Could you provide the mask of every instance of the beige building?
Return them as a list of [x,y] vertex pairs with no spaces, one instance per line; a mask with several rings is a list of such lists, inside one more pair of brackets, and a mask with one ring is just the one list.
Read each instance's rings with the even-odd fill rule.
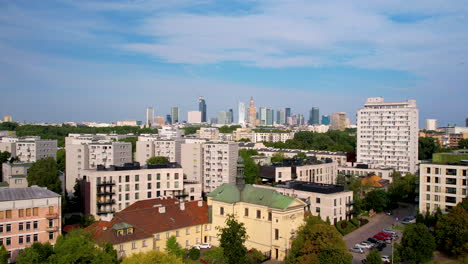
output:
[[77,179],[82,179],[83,174],[81,170],[95,169],[100,165],[107,168],[111,166],[121,166],[132,161],[132,152],[131,143],[127,142],[117,142],[115,137],[119,138],[118,136],[108,135],[74,134],[70,134],[65,139],[66,163],[65,186],[66,191],[70,194],[73,193],[75,184]]
[[55,244],[57,238],[61,233],[61,196],[44,188],[36,186],[31,187],[10,189],[0,189],[0,244],[3,244],[10,255],[9,264],[14,262],[20,251],[30,246],[35,242]]
[[192,124],[198,124],[202,123],[202,115],[201,111],[189,111],[188,114],[188,119],[187,123]]
[[354,200],[352,191],[345,191],[343,186],[327,184],[317,184],[317,183],[290,181],[292,182],[286,182],[275,186],[263,185],[254,185],[255,187],[275,190],[281,194],[300,199],[304,201],[308,204],[307,208],[312,215],[321,217],[325,221],[329,219],[331,224],[335,224],[340,221],[352,218]]
[[139,162],[143,166],[150,157],[160,156],[167,157],[170,162],[175,162],[180,163],[181,157],[181,145],[183,141],[182,139],[175,139],[171,140],[159,138],[157,135],[140,135],[136,144],[135,161]]
[[28,169],[32,166],[32,163],[20,162],[16,162],[12,163],[8,162],[6,162],[2,164],[2,181],[8,183],[8,188],[24,188],[28,187],[27,176]]
[[255,132],[253,135],[253,142],[286,142],[286,140],[295,138],[294,137],[295,132],[286,132],[282,133],[270,132],[264,132],[258,133],[260,132]]
[[136,253],[152,251],[153,250],[164,251],[166,246],[166,240],[172,236],[176,237],[178,244],[189,250],[192,246],[210,242],[210,234],[217,231],[212,229],[212,225],[209,220],[209,210],[206,202],[201,201],[181,202],[176,199],[170,198],[160,198],[158,199],[151,199],[137,202],[120,212],[115,214],[113,218],[107,222],[103,221],[95,222],[84,230],[90,232],[93,238],[97,242],[107,242],[112,244],[117,252],[119,258],[129,256]]
[[208,142],[203,145],[203,192],[209,192],[215,189],[224,183],[234,183],[236,175],[236,167],[239,147],[237,143],[231,142],[226,143],[222,142]]
[[[243,168],[243,164],[240,164],[236,183],[223,184],[208,194],[208,204],[212,209],[212,215],[211,215],[213,230],[217,227],[224,227],[227,215],[234,215],[236,219],[244,224],[248,235],[245,245],[248,249],[254,248],[266,254],[270,254],[272,259],[283,260],[291,246],[299,226],[303,224],[304,220],[304,212],[307,204],[299,199],[279,194],[277,191],[257,187],[244,183]],[[215,231],[210,234],[212,244],[219,246],[219,242]]]
[[219,129],[214,127],[200,127],[199,131],[198,129],[197,132],[197,137],[199,138],[216,141],[217,140],[219,139]]
[[37,136],[19,137],[11,136],[6,137],[2,137],[0,143],[0,151],[5,151],[10,152],[12,157],[17,157],[20,161],[25,162],[35,162],[38,160],[49,157],[56,159],[57,145],[57,140],[50,140],[42,139]]
[[100,219],[111,219],[114,212],[118,212],[138,201],[151,199],[161,197],[182,197],[184,188],[183,183],[183,170],[178,164],[173,163],[162,165],[149,165],[145,167],[141,167],[136,164],[121,167],[99,168],[95,170],[87,170],[83,171],[83,177],[89,186],[89,196],[86,200],[89,207],[89,213]]
[[357,115],[357,162],[367,164],[371,167],[384,168],[382,167],[392,168],[400,172],[405,173],[409,172],[414,174],[417,170],[418,152],[418,109],[416,105],[416,100],[411,100],[400,102],[384,102],[384,97],[368,98],[363,108],[358,110]]
[[328,162],[314,161],[303,162],[298,160],[284,160],[282,164],[276,164],[260,167],[260,176],[264,182],[284,182],[293,180],[326,184],[335,184],[337,176],[337,164],[331,160],[328,160]]
[[184,170],[184,179],[194,182],[202,183],[203,179],[203,166],[204,162],[203,161],[204,157],[203,152],[203,145],[207,140],[187,139],[186,142],[181,145],[181,165]]
[[468,193],[468,151],[463,152],[453,153],[442,153],[434,154],[433,157],[432,163],[420,163],[420,170],[419,197],[419,210],[423,213],[427,211],[431,213],[435,212],[438,208],[446,212],[467,197]]
[[158,129],[158,134],[161,139],[177,139],[182,138],[184,134],[184,130],[178,128],[174,126],[164,126],[160,129]]
[[344,112],[335,112],[337,113],[332,113],[331,118],[330,130],[337,130],[344,131],[347,127],[349,124],[349,119],[347,122],[346,113]]
[[6,122],[13,122],[13,120],[12,115],[4,115],[3,121]]
[[233,135],[233,139],[236,141],[242,140],[243,139],[247,139],[251,141],[253,141],[253,132],[251,128],[238,128],[234,131]]

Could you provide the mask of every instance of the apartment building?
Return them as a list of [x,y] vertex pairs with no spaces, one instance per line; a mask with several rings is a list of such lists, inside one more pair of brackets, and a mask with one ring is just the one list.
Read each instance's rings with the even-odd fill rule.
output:
[[187,139],[181,146],[181,165],[184,170],[184,179],[189,181],[202,183],[203,179],[203,158],[204,160],[203,151],[203,144],[207,141],[200,139]]
[[393,169],[389,168],[370,168],[365,164],[358,164],[355,166],[339,166],[337,169],[339,174],[340,173],[346,176],[351,176],[364,177],[372,175],[376,175],[385,180],[388,180],[390,183],[394,180],[391,176],[393,172]]
[[[224,227],[227,215],[234,214],[239,222],[243,223],[249,235],[244,245],[248,248],[255,248],[265,254],[270,254],[272,259],[283,260],[291,246],[295,234],[299,227],[304,221],[304,212],[307,204],[299,199],[283,195],[274,190],[256,187],[245,183],[243,175],[243,164],[239,164],[238,171],[238,176],[235,183],[227,183],[220,186],[208,194],[208,204],[212,209],[211,215],[213,230],[217,227]],[[219,240],[215,232],[211,232],[210,237],[211,243],[218,247]]]
[[83,178],[83,170],[95,169],[99,166],[109,167],[112,166],[120,166],[132,162],[132,147],[130,142],[119,142],[114,140],[121,138],[117,135],[104,135],[100,134],[96,135],[88,134],[70,134],[65,139],[66,162],[65,187],[66,191],[70,194],[73,193],[76,181]]
[[204,192],[209,192],[215,189],[224,183],[234,183],[236,175],[236,167],[239,147],[237,143],[231,142],[208,142],[203,145],[203,181],[202,183]]
[[175,162],[180,163],[181,157],[181,145],[184,141],[181,139],[172,139],[172,140],[160,138],[158,135],[149,134],[139,135],[137,143],[136,144],[135,161],[139,162],[142,165],[146,164],[147,160],[152,157],[159,156],[167,157],[170,162]]
[[298,159],[286,159],[281,163],[277,163],[270,165],[260,167],[260,176],[264,182],[282,182],[294,180],[309,182],[328,184],[335,184],[337,176],[337,164],[330,159],[325,162],[319,161],[315,159],[312,159],[305,161]]
[[[346,152],[317,151],[314,150],[304,151],[293,149],[278,149],[270,147],[266,148],[263,146],[256,146],[251,149],[255,149],[261,154],[263,154],[268,157],[272,157],[276,153],[282,153],[288,158],[292,158],[299,153],[305,153],[307,157],[315,157],[316,159],[324,162],[330,159],[337,163],[340,166],[346,164],[347,160]],[[246,143],[249,144],[254,144],[252,143]]]
[[184,134],[184,130],[180,129],[176,128],[178,127],[168,126],[163,126],[162,128],[158,130],[158,134],[160,138],[165,139],[175,139],[182,138]]
[[244,139],[249,139],[247,140],[253,141],[253,132],[251,128],[237,128],[233,133],[233,138],[236,142],[237,141]]
[[294,137],[295,132],[286,132],[282,133],[270,132],[257,132],[253,133],[253,141],[254,143],[259,142],[286,142],[286,140],[295,138]]
[[164,251],[166,246],[166,240],[172,236],[176,237],[178,243],[184,248],[188,249],[195,245],[209,242],[209,235],[212,231],[207,203],[202,201],[182,202],[172,198],[160,198],[142,201],[138,201],[120,212],[116,213],[112,219],[108,222],[100,221],[89,226],[84,230],[90,232],[94,240],[99,243],[106,242],[111,243],[117,252],[119,258],[129,256],[136,253],[147,252],[153,250]]
[[416,100],[410,100],[402,102],[385,102],[383,97],[368,98],[363,108],[357,111],[357,161],[373,167],[383,168],[384,167],[392,168],[403,173],[416,173],[417,169],[418,151],[418,109],[416,105]]
[[61,196],[44,188],[36,186],[31,187],[10,189],[11,188],[0,189],[0,243],[3,244],[10,254],[9,263],[14,262],[20,251],[27,247],[31,246],[33,242],[39,242],[43,243],[48,242],[54,245],[59,234],[61,234]]
[[38,160],[49,157],[56,159],[57,145],[57,140],[52,140],[42,139],[38,136],[16,137],[9,136],[7,137],[2,137],[0,144],[0,151],[6,151],[10,152],[12,157],[17,157],[20,161],[25,162],[35,162]]
[[2,181],[7,183],[8,184],[8,188],[24,188],[28,187],[27,176],[28,169],[32,166],[32,163],[22,162],[16,162],[12,163],[8,162],[6,162],[2,164]]
[[321,217],[325,221],[329,219],[332,225],[340,221],[352,218],[353,210],[353,191],[345,191],[343,186],[328,184],[319,184],[310,182],[290,181],[275,186],[265,185],[253,185],[256,187],[274,190],[281,194],[300,199],[307,203],[307,209],[312,215]]
[[331,118],[330,130],[337,130],[344,131],[349,125],[349,119],[346,118],[346,113],[344,112],[335,112],[337,113],[332,113]]
[[214,140],[214,141],[219,139],[219,129],[214,127],[200,127],[199,131],[198,129],[197,132],[197,137],[200,138],[210,140]]
[[439,208],[443,211],[447,211],[468,196],[468,151],[457,151],[459,152],[447,153],[441,153],[433,154],[432,162],[420,164],[419,200],[419,210],[423,213],[427,211],[431,213],[435,212]]
[[103,220],[108,220],[112,218],[114,212],[118,212],[141,200],[146,200],[161,197],[172,197],[183,198],[187,197],[184,193],[183,174],[183,170],[180,165],[175,163],[156,165],[151,165],[141,166],[137,163],[133,164],[125,164],[125,166],[112,166],[108,168],[101,166],[94,170],[83,170],[83,178],[86,182],[86,187],[89,191],[86,195],[86,205],[85,212]]

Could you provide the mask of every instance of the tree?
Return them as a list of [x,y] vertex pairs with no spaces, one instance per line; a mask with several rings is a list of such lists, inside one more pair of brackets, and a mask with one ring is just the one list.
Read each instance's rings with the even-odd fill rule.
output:
[[466,139],[461,139],[458,144],[459,146],[459,148],[463,149],[467,149],[468,147],[468,138],[464,138]]
[[399,252],[401,259],[410,263],[423,263],[428,261],[432,258],[434,249],[436,248],[435,240],[433,236],[425,225],[421,224],[410,224],[405,227],[402,239],[399,249]]
[[28,173],[27,179],[29,186],[33,185],[37,185],[42,187],[46,187],[50,190],[57,193],[61,194],[61,182],[59,178],[59,173],[56,161],[52,157],[48,157],[37,161],[33,163],[31,167],[29,168]]
[[154,156],[156,157],[152,157],[147,160],[147,164],[153,165],[158,164],[167,164],[169,163],[169,159],[167,157],[159,156]]
[[248,237],[244,224],[236,220],[235,216],[230,214],[226,219],[226,227],[217,227],[218,231],[218,235],[220,243],[220,246],[224,249],[223,254],[227,264],[237,264],[244,263],[246,252],[246,248],[244,244]]
[[258,250],[254,248],[251,248],[247,253],[245,261],[246,264],[257,264],[262,262],[265,258],[262,253]]
[[9,255],[9,254],[4,245],[2,244],[0,247],[0,264],[6,264],[8,263]]
[[258,164],[256,164],[252,157],[252,156],[260,154],[255,150],[252,150],[242,149],[240,150],[239,151],[239,155],[243,158],[244,162],[244,173],[247,185],[248,184],[252,184],[257,183],[257,182],[260,177],[260,170]]
[[166,242],[166,247],[165,249],[168,254],[171,255],[178,257],[183,257],[185,253],[185,250],[178,244],[177,239],[175,236],[171,236]]
[[57,152],[57,159],[56,157],[57,166],[58,170],[62,172],[65,172],[66,166],[66,154],[64,149],[59,149]]
[[179,258],[175,256],[163,253],[163,252],[152,250],[154,251],[150,251],[143,253],[139,253],[130,255],[129,257],[125,257],[121,263],[122,264],[165,264],[169,263],[174,264],[183,264],[183,261]]
[[294,158],[299,159],[307,159],[307,156],[304,152],[300,152],[294,156]]
[[294,240],[289,254],[286,259],[286,264],[311,263],[323,263],[350,264],[352,261],[352,255],[348,253],[344,242],[341,235],[334,226],[329,225],[324,222],[318,217],[309,215],[305,217],[305,222],[298,230],[297,236]]
[[419,151],[418,149],[419,160],[423,160],[432,159],[432,154],[436,152],[438,148],[438,144],[437,144],[435,139],[431,137],[419,137]]
[[200,258],[200,250],[194,247],[193,247],[189,250],[188,255],[188,257],[193,260],[196,260]]
[[89,214],[86,214],[81,218],[80,223],[83,228],[87,227],[96,222],[96,221],[93,215]]
[[468,198],[466,198],[455,207],[450,210],[448,214],[440,216],[437,222],[435,229],[435,234],[437,243],[439,249],[448,254],[453,256],[457,256],[468,257]]
[[385,209],[388,204],[388,200],[389,202],[388,196],[386,192],[382,190],[374,190],[367,193],[367,194],[364,201],[365,206],[367,210],[373,209],[373,210],[377,212],[381,212]]
[[44,243],[34,242],[30,247],[26,247],[23,251],[22,250],[16,260],[16,264],[38,264],[47,263],[49,257],[54,254],[53,247],[50,243]]
[[221,264],[225,263],[224,258],[224,251],[222,247],[217,247],[208,250],[204,252],[203,257],[204,260],[211,264]]
[[[11,156],[11,154],[9,152],[5,151],[4,152],[0,152],[0,162],[0,166],[2,166],[1,164],[2,164],[8,161]],[[1,167],[0,170],[0,179],[3,179],[2,171]]]
[[286,158],[283,152],[278,152],[274,154],[273,154],[271,158],[271,162],[274,163],[279,163],[281,162]]
[[346,178],[346,177],[343,173],[339,172],[338,173],[336,183],[337,185],[346,186],[347,183]]
[[366,263],[369,264],[383,264],[380,253],[376,250],[371,250],[367,256],[366,259]]

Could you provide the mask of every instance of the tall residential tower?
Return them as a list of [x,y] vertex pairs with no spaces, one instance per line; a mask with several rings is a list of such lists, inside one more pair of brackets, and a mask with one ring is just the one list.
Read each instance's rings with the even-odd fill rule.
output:
[[201,113],[201,122],[207,122],[207,108],[206,103],[203,97],[201,95],[199,98],[199,110]]
[[245,104],[243,102],[239,102],[238,107],[238,123],[242,125],[246,124],[245,123]]

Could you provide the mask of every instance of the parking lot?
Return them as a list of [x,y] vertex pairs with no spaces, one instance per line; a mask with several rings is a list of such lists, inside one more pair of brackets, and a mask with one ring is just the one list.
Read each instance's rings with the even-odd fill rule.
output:
[[[365,225],[353,232],[349,234],[344,237],[345,242],[348,249],[353,247],[356,244],[366,240],[371,237],[380,232],[385,228],[392,228],[392,225],[401,225],[400,220],[407,216],[411,216],[414,215],[414,209],[411,207],[407,208],[400,208],[393,211],[393,215],[389,216],[382,213],[375,216],[369,219],[369,223]],[[369,251],[366,248],[364,254],[352,253],[353,257],[353,264],[361,263],[362,260],[365,259]],[[392,244],[387,244],[387,246],[381,251],[381,255],[391,256],[392,252]],[[399,242],[402,235],[402,231],[396,230],[399,237],[394,242]],[[400,221],[394,221],[398,217]]]

